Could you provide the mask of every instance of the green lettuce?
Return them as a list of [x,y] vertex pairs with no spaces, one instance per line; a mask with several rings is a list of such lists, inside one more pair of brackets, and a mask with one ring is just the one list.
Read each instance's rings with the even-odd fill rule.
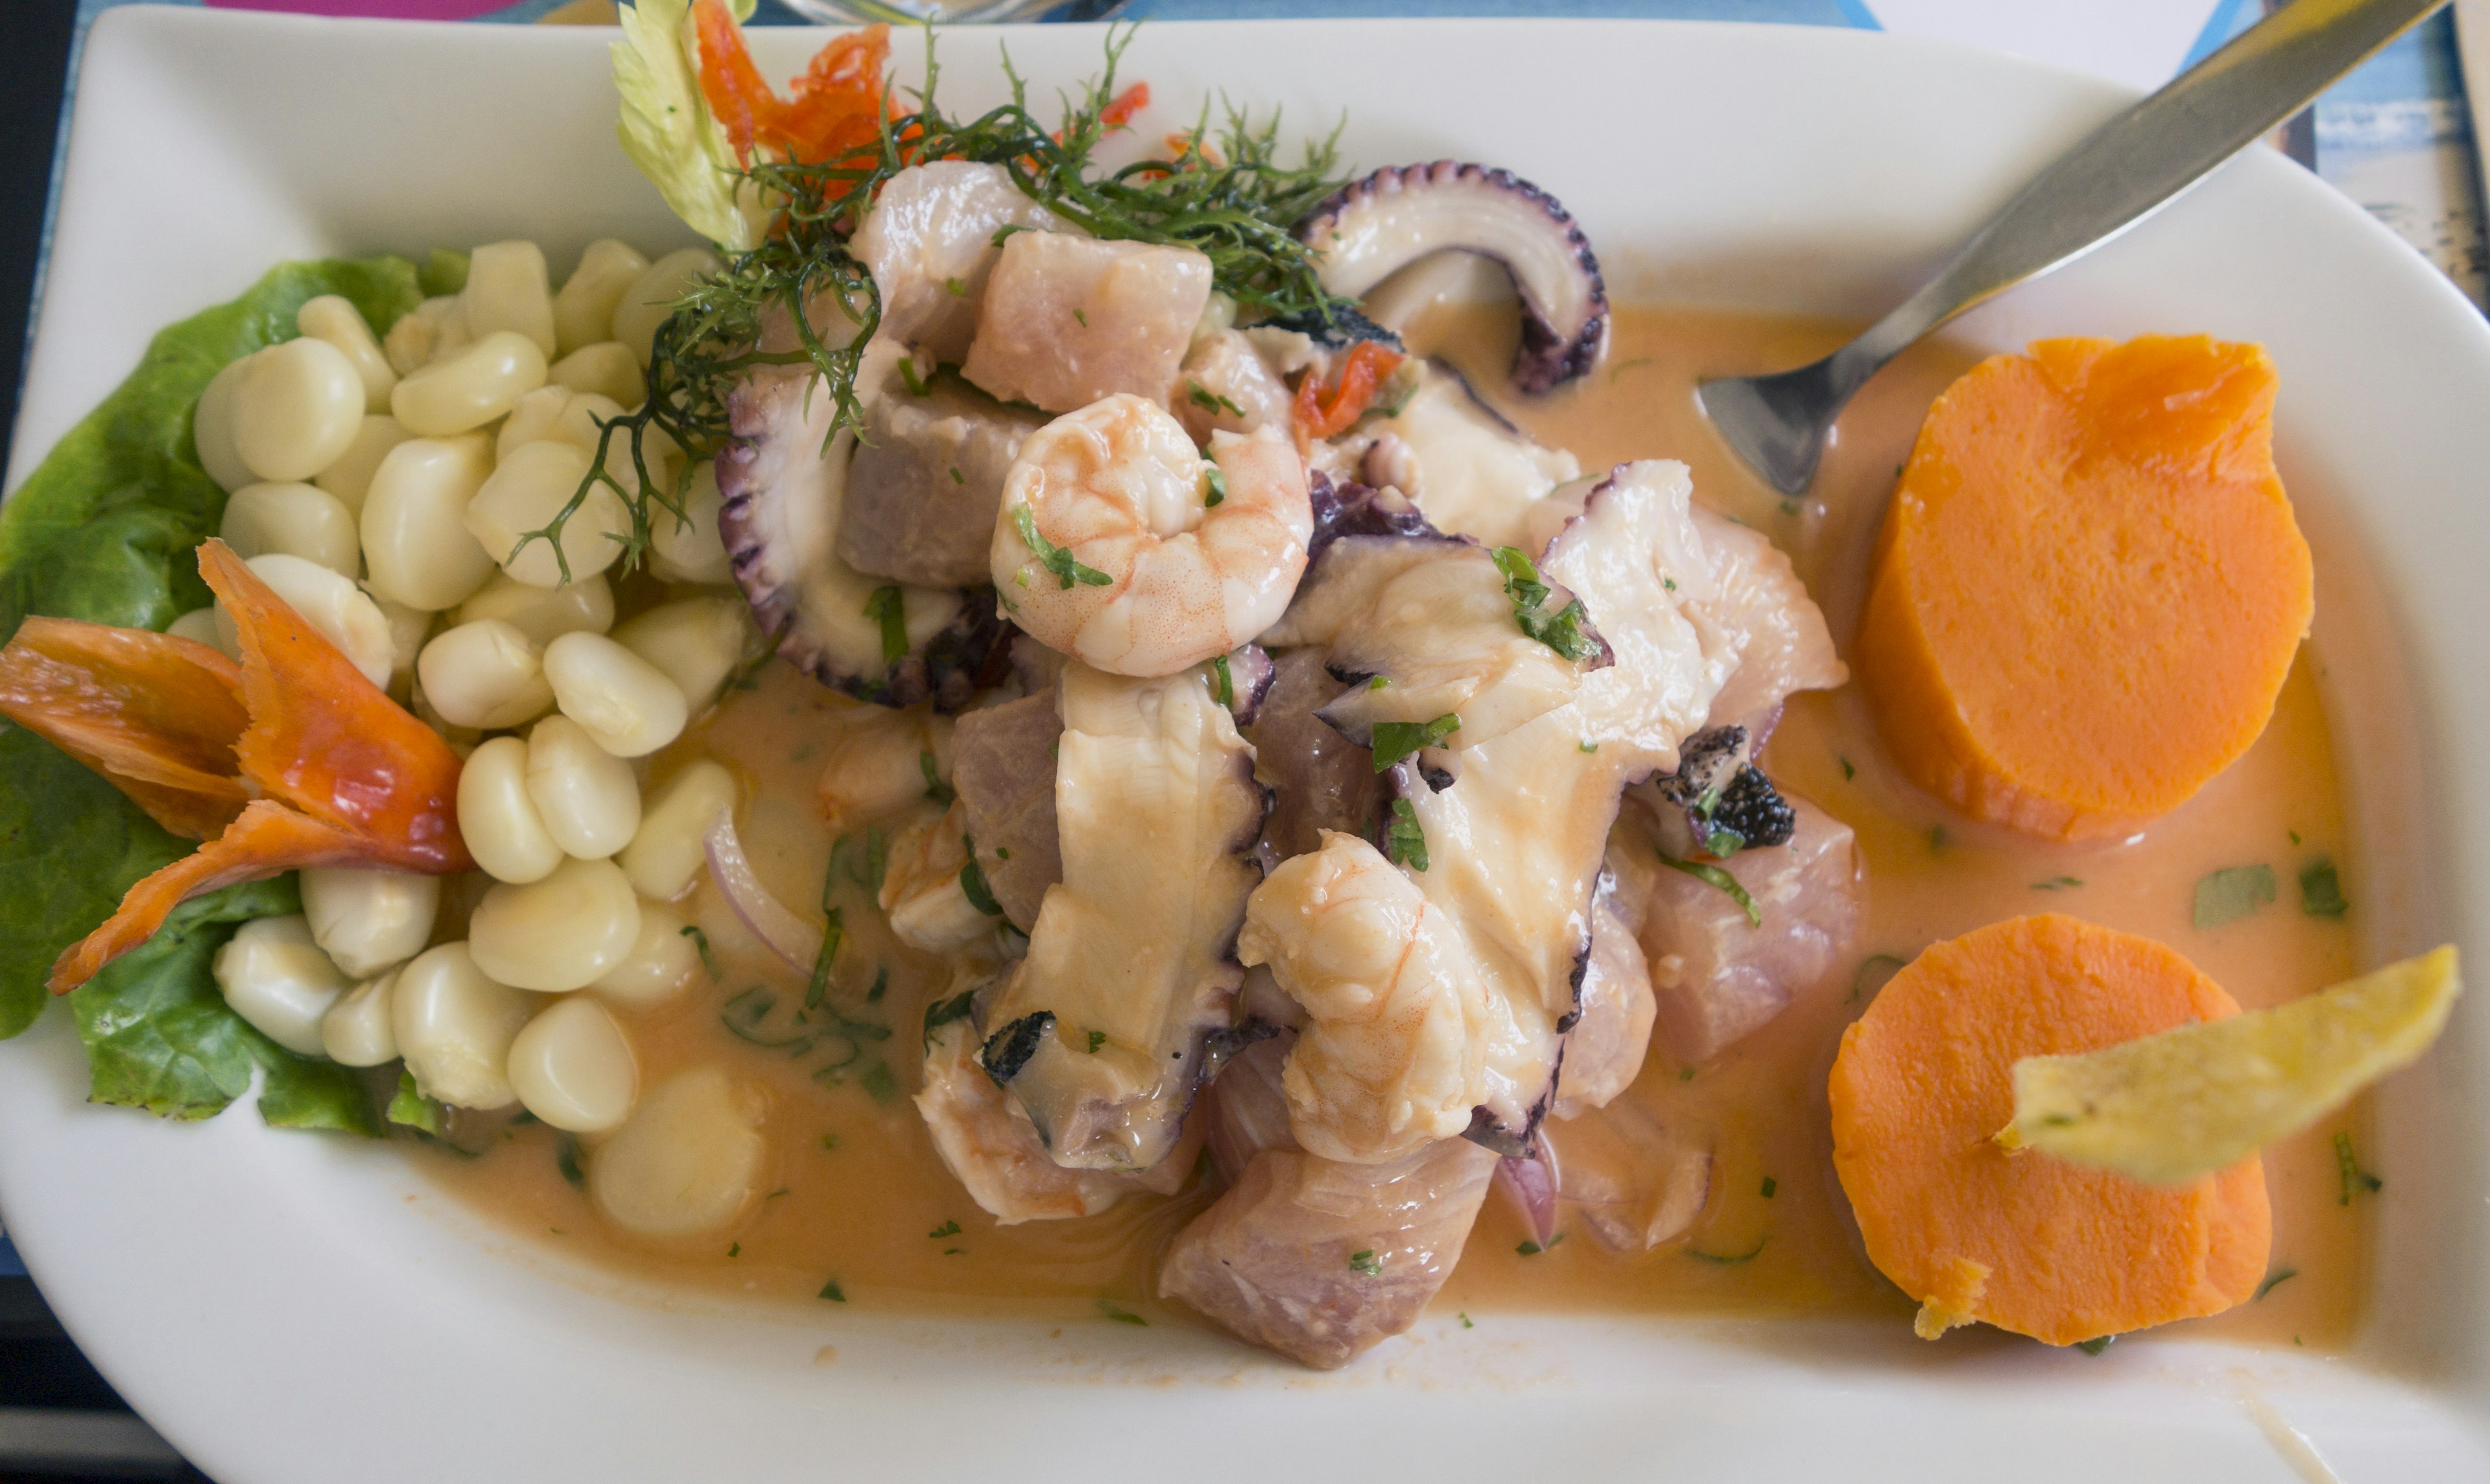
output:
[[[192,446],[191,416],[208,381],[228,361],[296,334],[295,314],[307,300],[332,293],[349,299],[381,334],[422,297],[415,266],[396,257],[281,264],[239,299],[159,331],[130,377],[63,439],[0,510],[0,635],[33,613],[156,630],[211,599],[195,572],[195,546],[217,529],[225,496],[199,465]],[[273,1125],[379,1131],[359,1074],[282,1050],[226,1008],[209,974],[214,954],[244,920],[298,910],[292,877],[232,888],[184,904],[149,944],[116,961],[71,998],[90,1061],[94,1099],[185,1119],[212,1116],[247,1089],[253,1068],[266,1070],[258,1106]],[[163,830],[110,785],[29,732],[0,725],[0,1038],[24,1031],[50,997],[43,983],[54,957],[107,917],[130,884],[193,848]]]
[[[738,202],[734,175],[738,163],[723,128],[712,115],[700,89],[688,0],[639,0],[619,13],[622,38],[612,44],[613,71],[621,107],[618,134],[623,152],[688,226],[724,249],[740,252],[761,245],[762,226]],[[730,7],[738,21],[748,17],[757,0],[736,0]]]

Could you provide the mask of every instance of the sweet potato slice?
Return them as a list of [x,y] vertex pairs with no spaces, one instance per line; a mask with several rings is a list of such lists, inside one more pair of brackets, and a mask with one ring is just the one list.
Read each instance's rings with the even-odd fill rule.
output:
[[1853,657],[1887,744],[1914,782],[1972,814],[2038,834],[2071,839],[2123,833],[2186,802],[2262,732],[2312,614],[2312,563],[2270,454],[2276,374],[2262,347],[2194,338],[2055,339],[1980,363],[1932,405],[1886,518]]
[[2054,914],[2011,919],[1931,947],[1896,975],[1843,1038],[1829,1083],[1837,1170],[1875,1266],[1923,1304],[1919,1329],[1926,1338],[1973,1319],[2060,1346],[2217,1312],[2250,1298],[2267,1267],[2272,1222],[2261,1162],[2253,1156],[2182,1188],[2158,1188],[2116,1173],[2002,1148],[1990,1137],[2014,1115],[2013,1064],[2027,1056],[2081,1053],[2239,1011],[2231,997],[2173,950],[2150,940]]
[[223,655],[202,644],[159,633],[32,615],[0,653],[0,711],[120,786],[166,830],[187,838],[205,841],[229,824],[250,797],[238,773],[235,746],[250,720],[242,702],[240,670]]

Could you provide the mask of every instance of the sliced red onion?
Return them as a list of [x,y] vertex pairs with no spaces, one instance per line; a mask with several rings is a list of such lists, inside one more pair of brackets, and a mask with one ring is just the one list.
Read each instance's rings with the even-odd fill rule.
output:
[[811,974],[825,940],[825,931],[783,905],[761,882],[743,849],[731,812],[722,813],[706,839],[707,859],[720,890],[746,928],[789,966],[800,974]]
[[1521,1156],[1505,1156],[1498,1161],[1494,1183],[1510,1198],[1530,1230],[1532,1240],[1545,1249],[1555,1238],[1561,1184],[1551,1145],[1544,1138],[1536,1140],[1531,1154]]

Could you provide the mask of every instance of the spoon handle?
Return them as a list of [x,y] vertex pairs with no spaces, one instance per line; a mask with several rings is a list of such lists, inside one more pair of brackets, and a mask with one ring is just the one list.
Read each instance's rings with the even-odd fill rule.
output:
[[2294,0],[2179,77],[2114,118],[2023,188],[1928,283],[1833,357],[1825,369],[1842,400],[1894,356],[1944,322],[2014,285],[2054,269],[2125,232],[2181,193],[2259,135],[2280,123],[2370,54],[2436,9],[2445,0]]

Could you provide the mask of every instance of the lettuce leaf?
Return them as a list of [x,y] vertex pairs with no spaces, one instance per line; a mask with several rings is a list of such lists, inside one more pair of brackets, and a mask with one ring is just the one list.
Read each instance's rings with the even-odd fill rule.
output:
[[0,635],[11,634],[29,613],[160,630],[182,614],[211,601],[195,571],[194,546],[217,528],[225,496],[196,461],[190,416],[209,380],[229,361],[296,334],[295,314],[306,300],[330,293],[351,300],[379,334],[420,300],[414,267],[400,258],[287,263],[272,271],[240,299],[160,330],[129,379],[63,439],[0,510]]
[[[211,598],[196,575],[194,547],[217,528],[225,497],[200,467],[191,444],[191,415],[208,381],[229,360],[293,335],[300,304],[326,293],[347,297],[380,334],[421,299],[415,265],[386,257],[280,264],[241,298],[159,331],[131,376],[60,442],[0,510],[0,636],[32,612],[132,627],[159,628]],[[213,955],[241,921],[298,910],[292,877],[229,889],[183,905],[154,940],[112,965],[71,999],[89,1054],[95,1100],[139,1106],[178,1119],[210,1117],[246,1090],[254,1068],[266,1070],[258,1106],[272,1125],[379,1132],[360,1074],[280,1049],[226,1008],[209,974]],[[56,955],[106,918],[131,883],[193,848],[162,830],[106,782],[23,729],[0,725],[0,1038],[24,1031],[50,997],[43,983]]]
[[228,1009],[210,975],[214,956],[244,921],[301,910],[296,878],[291,875],[233,887],[183,903],[147,944],[109,964],[70,999],[89,1054],[94,1101],[138,1107],[179,1121],[213,1117],[248,1090],[254,1068],[265,1071],[257,1107],[272,1126],[333,1129],[379,1137],[383,1130],[362,1073],[334,1064],[304,1058],[280,1048]]
[[[761,228],[738,204],[734,175],[738,162],[725,131],[712,115],[700,89],[688,0],[639,0],[619,13],[623,38],[611,45],[614,76],[621,106],[618,134],[623,152],[659,191],[671,209],[692,229],[728,251],[746,251],[761,244]],[[755,0],[738,0],[732,8],[738,21],[749,16]]]

